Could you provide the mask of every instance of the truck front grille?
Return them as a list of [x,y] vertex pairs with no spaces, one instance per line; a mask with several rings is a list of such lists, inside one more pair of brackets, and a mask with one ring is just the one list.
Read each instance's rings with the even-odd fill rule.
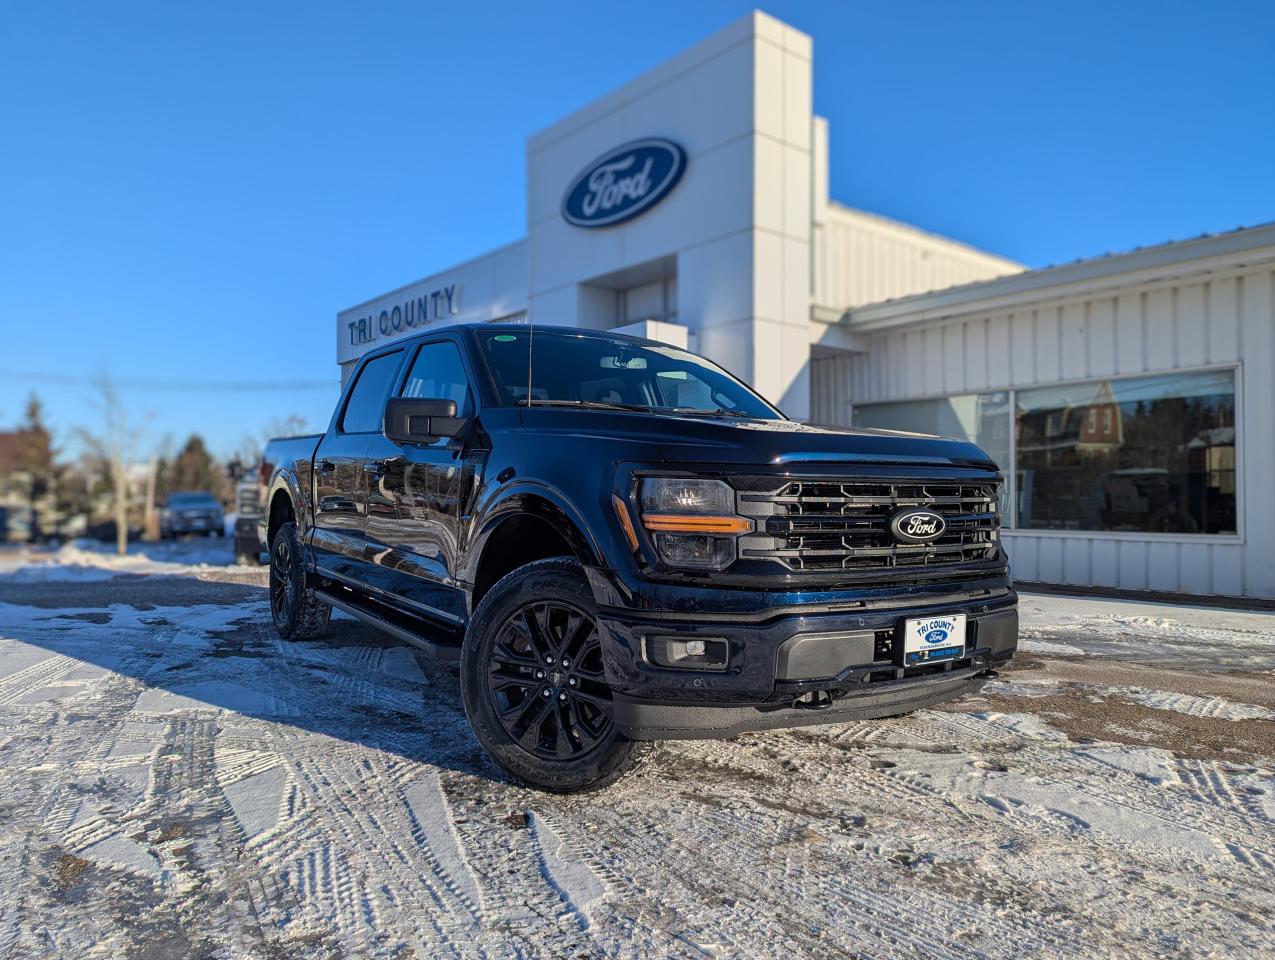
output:
[[[998,554],[999,526],[996,482],[839,480],[793,480],[767,491],[740,490],[740,512],[753,516],[757,532],[741,540],[740,555],[745,558],[774,561],[795,572],[825,572],[932,567],[994,560]],[[948,523],[944,533],[932,543],[912,544],[897,542],[890,530],[891,519],[901,510],[920,506],[941,514]]]

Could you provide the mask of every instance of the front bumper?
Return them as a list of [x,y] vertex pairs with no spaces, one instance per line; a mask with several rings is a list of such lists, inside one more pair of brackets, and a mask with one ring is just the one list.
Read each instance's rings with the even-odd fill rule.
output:
[[[837,722],[895,715],[976,692],[1015,653],[1018,630],[1017,598],[1005,576],[958,583],[933,584],[921,591],[881,589],[827,593],[779,593],[680,587],[673,596],[659,586],[653,593],[634,580],[618,585],[613,577],[594,570],[589,575],[598,601],[604,660],[620,731],[633,739],[681,739],[729,736],[744,731]],[[907,667],[902,660],[902,624],[908,618],[961,613],[967,616],[967,643],[963,656],[944,662]],[[729,666],[720,673],[661,667],[650,660],[651,637],[725,639],[730,649]]]

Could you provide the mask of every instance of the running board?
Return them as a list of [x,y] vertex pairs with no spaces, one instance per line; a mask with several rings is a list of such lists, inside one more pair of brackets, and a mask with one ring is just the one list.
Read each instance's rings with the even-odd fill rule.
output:
[[427,639],[416,633],[389,621],[376,614],[319,589],[314,589],[314,595],[323,602],[352,616],[366,624],[414,646],[440,659],[449,660],[459,660],[461,649],[457,644],[439,644]]

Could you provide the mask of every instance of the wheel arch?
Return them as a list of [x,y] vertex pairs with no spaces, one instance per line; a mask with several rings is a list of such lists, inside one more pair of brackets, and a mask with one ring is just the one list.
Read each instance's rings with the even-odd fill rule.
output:
[[509,572],[528,563],[557,556],[569,556],[586,565],[597,565],[600,554],[585,525],[572,508],[541,492],[520,491],[507,496],[482,520],[470,554],[465,578],[472,586],[470,602],[472,612],[491,587]]

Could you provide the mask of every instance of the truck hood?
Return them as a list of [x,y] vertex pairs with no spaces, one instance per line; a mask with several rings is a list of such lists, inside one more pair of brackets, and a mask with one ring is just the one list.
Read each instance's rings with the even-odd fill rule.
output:
[[820,427],[786,420],[760,420],[558,408],[522,409],[523,427],[531,431],[633,444],[631,459],[657,459],[669,462],[774,465],[813,463],[866,463],[997,468],[976,444],[919,434],[880,430]]

